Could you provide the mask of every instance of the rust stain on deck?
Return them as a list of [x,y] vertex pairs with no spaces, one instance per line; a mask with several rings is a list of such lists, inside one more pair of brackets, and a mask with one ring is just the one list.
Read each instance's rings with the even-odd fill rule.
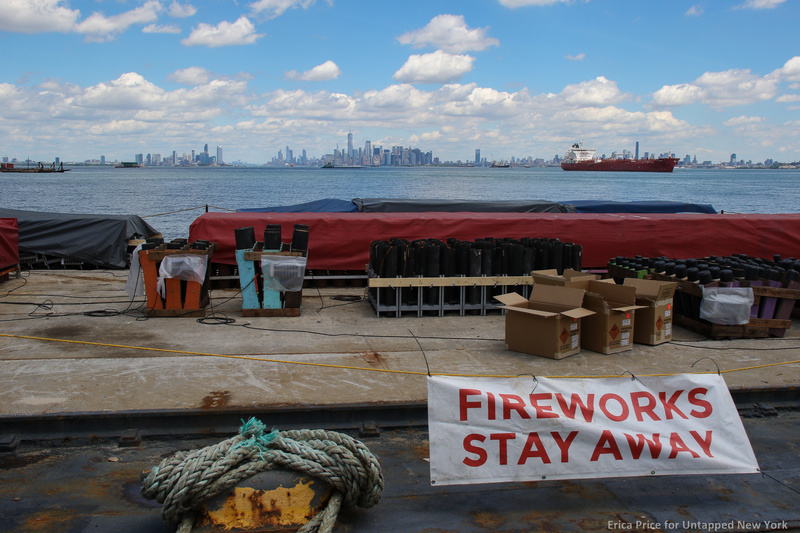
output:
[[221,408],[227,406],[230,400],[231,394],[229,391],[212,391],[209,395],[203,398],[201,402],[201,409],[208,410]]

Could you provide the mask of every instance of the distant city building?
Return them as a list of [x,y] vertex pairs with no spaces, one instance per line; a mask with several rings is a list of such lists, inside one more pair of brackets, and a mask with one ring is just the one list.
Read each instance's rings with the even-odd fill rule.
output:
[[480,149],[475,149],[475,154],[474,163],[477,165],[479,165],[481,161],[480,154]]
[[353,135],[350,131],[347,136],[347,153],[346,155],[347,159],[346,163],[351,165],[353,158],[354,151],[353,144]]
[[223,151],[221,146],[217,146],[216,149],[216,163],[219,165],[223,164]]

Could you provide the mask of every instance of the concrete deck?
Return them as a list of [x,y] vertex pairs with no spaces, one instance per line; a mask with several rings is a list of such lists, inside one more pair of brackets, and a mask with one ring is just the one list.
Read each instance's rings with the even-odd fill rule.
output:
[[676,327],[673,342],[656,347],[637,345],[630,351],[610,356],[588,351],[557,361],[505,350],[503,315],[378,318],[367,299],[354,302],[338,301],[337,296],[360,297],[366,290],[356,287],[305,289],[301,317],[243,318],[238,290],[215,290],[206,315],[234,319],[231,323],[191,318],[144,318],[142,297],[131,302],[124,291],[127,271],[28,271],[0,284],[0,419],[78,414],[162,411],[294,409],[309,405],[351,408],[367,405],[425,405],[427,361],[431,373],[492,375],[578,376],[637,375],[715,371],[751,368],[723,374],[731,389],[796,388],[800,385],[800,363],[762,367],[800,359],[800,325],[795,321],[784,338],[713,341]]

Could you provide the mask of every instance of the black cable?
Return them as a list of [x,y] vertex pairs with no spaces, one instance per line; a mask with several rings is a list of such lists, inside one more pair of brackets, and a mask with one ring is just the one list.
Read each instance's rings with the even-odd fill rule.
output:
[[[698,343],[709,342],[707,341],[676,341],[674,340],[670,343],[680,346],[685,346],[693,348],[718,351],[724,351],[735,350],[744,351],[742,350],[751,351],[771,351],[794,350],[800,350],[800,346],[788,346],[769,348],[730,347],[703,346]],[[778,340],[790,340],[794,341],[797,339],[770,339],[771,341]]]
[[4,295],[0,296],[0,298],[4,298],[10,295],[12,292],[17,290],[27,285],[27,278],[20,278],[24,281],[23,282],[22,284],[14,288],[7,291]]

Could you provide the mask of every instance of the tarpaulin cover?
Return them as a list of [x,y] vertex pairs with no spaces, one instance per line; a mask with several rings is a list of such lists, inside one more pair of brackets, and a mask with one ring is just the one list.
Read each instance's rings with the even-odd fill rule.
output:
[[0,269],[19,264],[19,233],[16,218],[0,218]]
[[635,201],[629,202],[607,201],[584,200],[562,201],[561,203],[574,206],[576,212],[581,213],[705,213],[712,214],[717,212],[711,204],[701,204],[667,201]]
[[316,213],[331,212],[357,212],[358,208],[353,201],[329,198],[304,203],[285,206],[279,206],[259,208],[238,209],[237,212],[278,212],[282,213],[301,212],[312,212]]
[[19,230],[19,251],[76,260],[106,268],[127,268],[127,240],[134,238],[143,238],[159,233],[137,215],[126,215],[70,214],[0,209],[0,217],[17,217]]
[[567,212],[590,213],[717,213],[711,204],[700,204],[665,201],[635,201],[631,202],[580,200],[553,202],[545,200],[524,200],[490,201],[423,199],[395,199],[357,198],[350,200],[328,198],[294,205],[238,209],[237,212],[277,212],[282,213],[305,212],[321,213],[328,212],[506,212]]
[[610,258],[617,256],[634,256],[684,258],[741,253],[756,257],[773,257],[774,253],[796,258],[800,249],[800,214],[596,214],[552,213],[295,213],[204,213],[190,225],[190,240],[205,239],[220,244],[213,261],[235,265],[235,228],[254,226],[256,235],[262,235],[267,224],[282,224],[282,235],[291,235],[295,223],[310,226],[308,268],[314,270],[363,270],[368,262],[369,246],[373,240],[435,238],[444,239],[451,237],[466,240],[489,237],[499,238],[546,237],[583,245],[583,267],[588,268],[604,268]]
[[575,212],[572,207],[545,200],[515,200],[487,201],[451,199],[401,199],[379,198],[356,198],[351,201],[358,206],[358,211],[367,213],[378,212],[384,213],[407,212],[463,212],[486,213],[509,212],[531,213],[538,212],[551,212],[558,213]]

